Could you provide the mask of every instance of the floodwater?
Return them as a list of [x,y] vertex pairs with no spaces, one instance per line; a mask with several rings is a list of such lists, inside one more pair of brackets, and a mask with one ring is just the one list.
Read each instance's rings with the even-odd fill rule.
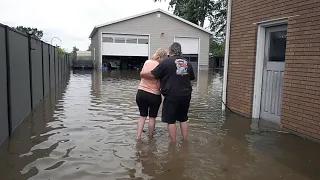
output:
[[14,133],[11,139],[6,141],[0,149],[0,180],[18,180],[22,179],[41,180],[60,180],[140,179],[178,180],[182,179],[217,180],[310,180],[320,180],[320,145],[285,132],[278,130],[276,126],[263,121],[253,121],[229,112],[223,113],[221,107],[222,76],[219,74],[200,72],[198,81],[194,83],[194,89],[190,112],[190,134],[188,142],[179,141],[175,144],[171,144],[168,138],[166,126],[158,120],[156,127],[156,134],[154,139],[149,139],[146,132],[141,142],[136,142],[136,127],[139,114],[135,101],[136,88],[139,82],[138,72],[109,72],[75,71],[71,74],[66,88],[62,90],[62,95],[52,95],[39,105],[34,114],[23,122]]

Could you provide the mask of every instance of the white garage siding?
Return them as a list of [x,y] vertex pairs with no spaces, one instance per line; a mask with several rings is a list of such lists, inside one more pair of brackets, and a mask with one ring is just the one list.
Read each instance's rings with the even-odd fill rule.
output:
[[94,61],[94,66],[99,69],[100,66],[101,68],[101,64],[99,64],[100,60],[99,56],[100,57],[101,56],[100,52],[99,43],[99,35],[97,32],[91,39],[91,47],[92,49],[91,53],[91,57]]
[[121,56],[147,56],[148,58],[149,52],[149,36],[147,35],[132,35],[112,34],[108,34],[104,33],[103,35],[102,33],[102,55]]

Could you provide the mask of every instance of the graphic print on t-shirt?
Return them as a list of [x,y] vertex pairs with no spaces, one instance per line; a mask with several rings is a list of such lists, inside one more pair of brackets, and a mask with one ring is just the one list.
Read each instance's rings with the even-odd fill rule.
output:
[[186,75],[188,74],[187,69],[188,71],[188,62],[186,60],[182,59],[176,59],[175,62],[177,70],[176,69],[176,74],[179,75]]

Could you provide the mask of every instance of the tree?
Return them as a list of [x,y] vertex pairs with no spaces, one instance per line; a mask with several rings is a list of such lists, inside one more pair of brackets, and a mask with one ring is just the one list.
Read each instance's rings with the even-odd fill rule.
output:
[[209,16],[210,26],[211,31],[215,32],[215,37],[222,39],[225,39],[227,15],[227,0],[216,0],[216,1],[213,7],[212,8],[212,14]]
[[[174,9],[173,14],[183,18],[203,28],[205,20],[209,20],[210,24],[209,23],[209,28],[214,32],[214,36],[210,38],[210,52],[215,56],[220,57],[224,57],[224,50],[225,44],[224,42],[226,30],[227,5],[227,0],[170,0],[168,9]],[[152,0],[155,2],[161,2],[162,0]]]
[[63,49],[59,47],[57,47],[57,53],[60,55],[62,55],[66,53],[65,49]]
[[87,50],[87,51],[91,51],[92,47],[91,49],[91,44],[90,44]]
[[43,35],[43,31],[41,30],[36,29],[38,28],[26,27],[22,26],[19,26],[15,27],[11,27],[14,29],[26,35],[27,35],[29,34],[27,33],[32,31],[33,33],[32,37],[40,40],[41,38],[42,40]]
[[[211,11],[212,4],[215,2],[211,0],[170,0],[169,5],[169,10],[170,8],[174,10],[173,13],[174,14],[187,20],[193,23],[202,27],[204,26],[204,23],[206,19],[210,15]],[[160,2],[163,0],[152,0],[155,2]],[[165,0],[164,0],[162,1],[167,1]]]
[[[227,0],[170,0],[169,4],[169,8],[174,9],[173,14],[174,14],[187,20],[202,27],[203,27],[206,19],[209,20],[210,24],[209,26],[212,31],[215,32],[215,36],[219,38],[224,38],[225,36],[226,21],[227,7]],[[155,2],[161,2],[162,0],[152,0]]]
[[79,49],[75,46],[74,45],[72,52],[71,51],[72,56],[72,60],[76,60],[77,55],[77,51],[79,51]]
[[218,57],[224,57],[225,48],[225,44],[223,40],[222,42],[216,39],[215,40],[212,36],[212,38],[210,38],[210,53],[214,54],[213,55],[213,56]]

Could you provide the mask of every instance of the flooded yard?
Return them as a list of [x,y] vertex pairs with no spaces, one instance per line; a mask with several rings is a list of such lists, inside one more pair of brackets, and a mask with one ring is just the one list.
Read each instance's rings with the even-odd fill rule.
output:
[[136,88],[139,82],[139,72],[122,72],[116,71],[99,73],[90,71],[74,71],[70,76],[69,82],[61,96],[51,95],[36,110],[33,115],[24,121],[14,133],[10,141],[6,141],[0,148],[0,180],[21,180],[25,179],[38,180],[54,180],[141,179],[178,180],[183,179],[216,180],[273,180],[277,179],[288,180],[320,180],[320,145],[285,132],[279,131],[274,125],[263,121],[253,122],[249,119],[237,115],[230,112],[222,113],[221,105],[222,76],[218,73],[208,72],[200,72],[198,81],[194,83],[194,90],[189,114],[190,122],[189,142],[179,141],[175,144],[171,144],[168,137],[166,125],[160,122],[160,118],[157,119],[155,139],[149,139],[146,132],[141,142],[135,141],[137,124],[139,113],[135,101]]

